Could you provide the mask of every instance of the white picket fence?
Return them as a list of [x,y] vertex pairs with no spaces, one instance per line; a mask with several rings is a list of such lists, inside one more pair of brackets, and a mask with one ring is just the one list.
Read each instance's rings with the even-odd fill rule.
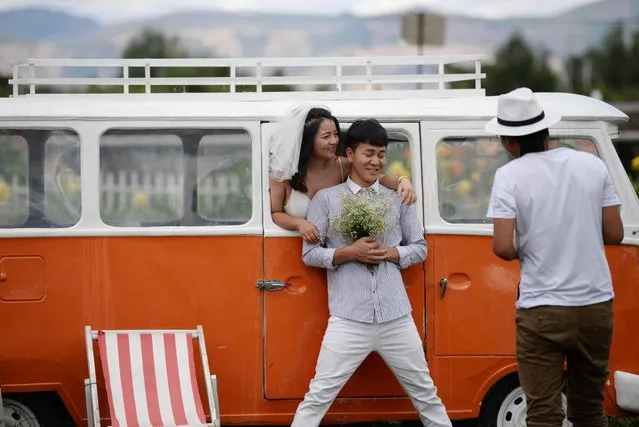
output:
[[[108,213],[116,208],[120,210],[132,208],[141,201],[135,199],[140,193],[157,200],[162,200],[164,205],[173,209],[177,212],[182,212],[182,202],[184,198],[183,177],[177,174],[160,172],[148,172],[143,174],[133,171],[119,171],[121,172],[103,174],[101,178],[101,190],[104,204],[101,208],[102,213]],[[242,188],[240,178],[237,174],[227,173],[221,173],[214,176],[209,176],[198,183],[199,211],[204,212],[224,203],[229,196],[240,194],[250,194],[250,189]]]
[[17,175],[13,175],[7,179],[5,178],[4,180],[9,187],[10,193],[12,195],[12,199],[16,200],[27,199],[29,193],[27,184],[26,177],[22,179]]
[[[102,214],[108,214],[116,210],[121,212],[125,210],[144,207],[145,201],[159,201],[163,207],[177,213],[182,213],[183,207],[183,201],[185,197],[182,176],[175,173],[155,172],[140,173],[133,171],[121,171],[101,174],[101,205],[100,210]],[[243,195],[250,199],[251,195],[250,183],[243,188],[240,176],[236,173],[218,173],[214,175],[209,175],[198,183],[199,206],[197,211],[204,212],[212,210],[224,203],[231,196]],[[4,177],[4,181],[9,187],[11,198],[8,204],[16,204],[24,206],[28,198],[29,190],[26,179],[14,175],[9,177]],[[60,192],[65,190],[54,187],[45,186],[46,190]],[[146,208],[153,209],[153,204],[147,204]]]

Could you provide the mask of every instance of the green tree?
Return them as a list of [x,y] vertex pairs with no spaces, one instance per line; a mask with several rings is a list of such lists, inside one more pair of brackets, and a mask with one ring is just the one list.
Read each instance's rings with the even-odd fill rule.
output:
[[9,76],[1,75],[0,73],[0,97],[8,97],[12,95],[12,88],[9,82],[10,77]]
[[616,25],[604,39],[601,48],[592,49],[587,56],[591,59],[593,77],[595,77],[595,83],[601,85],[610,90],[615,91],[619,91],[625,89],[628,84],[628,71],[627,64],[628,54],[626,45],[624,39],[624,33],[622,25]]
[[[169,37],[162,33],[153,29],[147,28],[131,39],[125,48],[122,54],[122,58],[131,59],[158,58],[184,58],[189,56],[188,50],[183,45],[181,41],[177,36]],[[157,77],[166,75],[167,69],[158,68],[151,71],[151,76]],[[131,71],[130,76],[144,77],[144,70],[136,69],[135,73]]]
[[[548,64],[548,55],[546,51],[536,53],[525,39],[516,32],[496,53],[493,63],[483,65],[482,69],[486,76],[482,84],[486,91],[487,95],[499,95],[523,86],[527,87],[537,92],[551,92],[559,89],[559,79]],[[474,71],[456,65],[449,65],[445,67],[446,74],[471,73]],[[451,84],[451,88],[467,89],[475,87],[475,81],[465,81]]]
[[[287,85],[267,84],[262,84],[262,92],[284,92],[295,91],[295,87]],[[257,92],[257,85],[238,85],[236,89],[238,93],[239,92]],[[270,75],[273,77],[284,77],[285,75],[284,71],[278,68]]]
[[494,63],[485,67],[486,73],[485,87],[488,95],[497,95],[508,92],[522,86],[528,87],[535,92],[548,92],[557,91],[559,84],[559,80],[548,64],[547,52],[536,54],[530,45],[520,34],[515,33],[506,44],[497,51]]
[[639,31],[636,31],[632,34],[631,43],[629,47],[628,60],[628,83],[631,87],[635,88],[639,88]]
[[[589,50],[582,55],[573,57],[567,62],[569,88],[575,93],[590,94],[593,89],[600,89],[606,101],[613,101],[636,100],[639,96],[639,30],[633,33],[627,42],[626,33],[622,24],[616,24],[610,29],[609,33],[605,36],[600,45]],[[573,67],[576,62],[582,63],[580,69]]]
[[[266,85],[262,88],[264,92],[283,92],[292,91],[296,90],[291,86],[287,85]],[[283,70],[278,68],[273,72],[272,76],[275,77],[284,77],[285,75],[284,71]]]
[[[160,59],[187,58],[191,56],[180,38],[176,36],[170,37],[156,30],[147,28],[129,41],[122,54],[123,59]],[[181,78],[227,77],[231,74],[229,67],[151,67],[150,72],[150,77]],[[187,86],[154,86],[150,89],[154,92],[219,92],[228,91],[228,87],[209,85],[191,85]],[[131,67],[129,71],[129,77],[140,78],[145,76],[145,69],[141,67]],[[134,92],[143,91],[145,87],[135,87],[130,91]]]
[[584,80],[584,76],[585,60],[583,56],[575,55],[569,58],[566,63],[566,70],[568,78],[568,90],[575,93],[585,93],[586,89],[586,83]]
[[[145,29],[128,43],[123,52],[122,57],[126,59],[143,59],[148,58],[152,59],[163,58],[190,58],[190,54],[180,38],[176,36],[170,37],[158,31],[151,29]],[[153,67],[150,71],[150,77],[175,78],[222,78],[230,76],[230,67]],[[152,92],[230,92],[230,85],[194,85],[182,86],[177,85],[173,86],[151,86]],[[284,91],[293,91],[292,87],[284,85],[266,85],[261,89],[265,92]],[[131,67],[128,76],[138,78],[145,76],[145,71],[143,67]],[[237,92],[251,92],[256,91],[256,85],[238,85]],[[144,92],[144,86],[130,87],[131,92]],[[280,77],[284,75],[283,71],[278,69],[272,74]]]

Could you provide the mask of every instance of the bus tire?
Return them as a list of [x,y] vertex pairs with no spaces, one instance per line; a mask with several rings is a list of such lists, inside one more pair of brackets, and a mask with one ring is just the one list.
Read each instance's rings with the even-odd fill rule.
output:
[[[526,427],[526,401],[524,392],[520,386],[517,374],[515,373],[502,379],[488,392],[484,401],[481,406],[479,424],[482,427]],[[566,412],[566,396],[562,393],[564,414]],[[570,427],[572,424],[565,419],[563,427]]]
[[4,422],[4,426],[9,427],[41,427],[41,424],[35,414],[28,406],[21,402],[8,398],[3,398],[3,410],[2,419]]
[[5,427],[75,427],[75,424],[66,408],[57,393],[53,392],[33,392],[31,393],[3,394],[4,417]]

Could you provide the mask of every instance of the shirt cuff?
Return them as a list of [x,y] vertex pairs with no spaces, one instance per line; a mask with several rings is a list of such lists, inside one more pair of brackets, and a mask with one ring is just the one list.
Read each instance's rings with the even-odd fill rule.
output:
[[608,207],[617,206],[621,206],[621,201],[618,199],[607,199],[609,200],[605,200],[602,204],[602,207]]
[[409,249],[403,246],[395,246],[398,252],[399,256],[399,264],[400,268],[407,268],[410,264],[409,253]]
[[487,217],[489,218],[496,219],[516,219],[516,214],[511,212],[504,212],[502,211],[498,212],[492,211],[487,213]]
[[328,270],[335,270],[338,266],[333,264],[334,255],[336,250],[335,248],[326,248],[324,251],[325,256],[324,261],[324,267]]

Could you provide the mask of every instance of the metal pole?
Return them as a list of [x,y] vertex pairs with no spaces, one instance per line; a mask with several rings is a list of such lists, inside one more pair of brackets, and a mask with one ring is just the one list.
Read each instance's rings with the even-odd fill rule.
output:
[[[417,14],[417,40],[418,56],[423,56],[424,45],[424,41],[425,33],[424,35],[425,19],[425,13],[421,12]],[[424,66],[421,62],[418,66],[418,70],[417,73],[420,77],[424,72]],[[423,89],[423,82],[420,82],[416,84],[418,89]]]
[[[2,396],[1,389],[2,384],[0,382],[0,427],[4,427],[5,425],[5,418],[2,400]],[[14,96],[17,96],[17,94],[14,94]]]

